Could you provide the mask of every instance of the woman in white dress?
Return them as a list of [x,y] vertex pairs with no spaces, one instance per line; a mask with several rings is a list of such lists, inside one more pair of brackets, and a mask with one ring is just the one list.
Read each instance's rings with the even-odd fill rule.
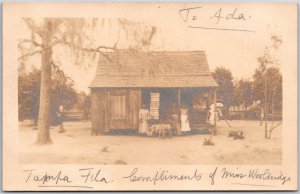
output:
[[215,125],[215,119],[217,119],[216,111],[215,111],[213,107],[211,109],[210,107],[209,114],[209,121],[210,125]]
[[181,108],[181,132],[186,132],[191,131],[190,125],[189,122],[188,113],[188,109],[186,108]]
[[139,116],[139,133],[142,134],[148,133],[148,124],[149,114],[149,110],[145,108],[145,104],[144,106],[143,104],[142,109],[140,109]]

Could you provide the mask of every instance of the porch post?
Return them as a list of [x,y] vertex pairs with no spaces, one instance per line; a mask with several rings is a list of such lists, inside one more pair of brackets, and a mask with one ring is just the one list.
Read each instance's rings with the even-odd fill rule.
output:
[[178,88],[177,91],[177,109],[180,110],[180,106],[181,102],[180,104],[181,100],[180,88]]
[[211,90],[208,90],[207,94],[208,96],[207,95],[206,106],[206,118],[205,122],[208,123],[210,123],[209,119],[210,107],[211,92]]
[[109,102],[110,101],[109,96],[109,90],[107,89],[105,89],[105,106],[104,104],[105,108],[105,127],[104,132],[107,132],[109,127],[108,122],[110,122],[109,115],[111,113],[107,112],[110,111]]
[[98,125],[97,121],[99,117],[98,115],[99,111],[97,110],[98,108],[98,102],[97,93],[93,90],[91,90],[91,98],[92,104],[91,108],[92,108],[91,122],[92,120],[91,124],[92,126],[91,135],[95,135],[97,134],[97,130],[99,126]]
[[217,121],[217,117],[215,116],[217,116],[216,111],[216,89],[214,89],[214,115],[215,113],[214,120],[214,125],[216,126]]

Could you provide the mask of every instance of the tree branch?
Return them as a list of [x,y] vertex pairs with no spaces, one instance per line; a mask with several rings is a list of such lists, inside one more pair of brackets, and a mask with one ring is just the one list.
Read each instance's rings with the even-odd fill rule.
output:
[[104,54],[104,52],[100,50],[102,49],[109,50],[118,51],[117,47],[116,49],[116,43],[113,47],[107,46],[99,46],[95,48],[86,48],[79,45],[74,44],[65,40],[62,40],[61,43],[73,48],[84,52],[88,52],[97,53],[101,54],[110,61],[113,62],[113,60],[112,59],[107,56],[109,55]]
[[38,50],[36,51],[32,51],[34,52],[27,53],[23,55],[18,58],[19,61],[26,58],[30,56],[33,56],[34,55],[42,52],[42,50]]
[[280,123],[282,122],[279,123],[273,127],[269,130],[269,135],[268,139],[272,138],[271,137],[272,131],[277,127],[282,124]]
[[40,53],[46,50],[51,48],[60,43],[59,41],[55,41],[51,44],[49,44],[51,45],[47,47],[39,50],[33,51],[29,53],[27,53],[23,55],[18,58],[19,61],[26,58],[27,57],[32,56],[36,54]]
[[36,41],[28,39],[23,39],[19,40],[19,46],[25,43],[30,43],[35,46],[39,47],[43,45],[41,44],[36,42]]
[[35,32],[39,35],[42,36],[42,31],[36,24],[32,18],[23,18],[23,20],[31,31]]
[[72,80],[70,77],[66,76],[64,72],[62,72],[64,71],[60,69],[59,64],[58,65],[54,62],[52,60],[51,65],[52,65],[54,70],[60,75],[62,76],[65,81],[69,79],[70,80]]
[[85,48],[80,46],[67,41],[60,41],[64,44],[66,44],[66,45],[74,48],[80,50],[87,52],[102,52],[101,49],[112,50],[116,51],[117,50],[116,46],[112,47],[106,46],[99,46],[95,48]]

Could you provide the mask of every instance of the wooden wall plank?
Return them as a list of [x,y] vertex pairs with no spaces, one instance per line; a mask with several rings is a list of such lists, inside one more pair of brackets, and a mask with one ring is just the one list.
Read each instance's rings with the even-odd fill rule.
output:
[[103,91],[92,91],[91,95],[92,101],[92,135],[103,134],[104,134],[105,126],[105,114],[106,110],[105,103],[105,92]]
[[141,90],[139,89],[133,89],[132,91],[131,89],[132,97],[131,103],[132,105],[132,111],[131,115],[132,123],[132,127],[130,128],[138,129],[139,125],[139,113],[141,106]]
[[[105,132],[110,130],[112,126],[115,126],[110,122],[112,122],[111,118],[110,107],[112,102],[110,100],[110,92],[114,92],[107,89],[103,90],[92,91],[91,95],[92,101],[92,135],[97,134],[104,134]],[[115,123],[118,127],[123,128],[138,129],[139,125],[139,113],[141,106],[141,89],[129,89],[126,93],[126,115],[127,113],[126,123],[119,126],[119,124]]]
[[91,130],[91,134],[94,135],[96,134],[97,128],[98,127],[97,124],[98,111],[97,110],[98,104],[97,93],[92,91],[91,96],[92,105],[91,109],[92,113],[91,117],[92,123]]

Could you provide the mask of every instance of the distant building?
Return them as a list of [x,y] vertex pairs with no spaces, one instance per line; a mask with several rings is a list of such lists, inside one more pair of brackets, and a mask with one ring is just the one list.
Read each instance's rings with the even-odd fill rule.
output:
[[210,72],[205,52],[201,51],[166,52],[136,52],[124,50],[119,52],[104,53],[101,57],[96,71],[96,75],[90,86],[92,98],[92,132],[98,131],[103,133],[111,129],[137,129],[139,125],[139,111],[142,104],[145,104],[153,118],[157,118],[167,120],[174,109],[178,111],[180,107],[184,106],[189,109],[190,116],[190,123],[193,128],[199,128],[203,126],[207,126],[207,117],[209,104],[216,102],[216,92],[217,85]]

